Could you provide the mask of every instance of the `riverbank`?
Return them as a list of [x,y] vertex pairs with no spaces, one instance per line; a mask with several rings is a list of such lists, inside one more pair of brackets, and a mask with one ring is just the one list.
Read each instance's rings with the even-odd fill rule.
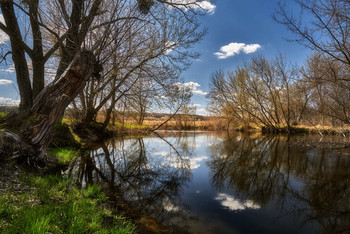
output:
[[[350,136],[350,127],[346,126],[347,127],[341,127],[323,126],[319,125],[315,126],[301,125],[295,125],[287,127],[288,126],[277,126],[274,128],[268,128],[264,126],[261,126],[252,124],[250,125],[245,125],[231,126],[229,130],[231,131],[242,132],[260,132],[268,134],[268,133],[277,134],[275,133],[296,134],[314,134],[323,136],[324,135],[340,135],[346,137],[346,136]],[[228,129],[222,128],[220,129],[222,130],[226,130]]]
[[60,175],[44,175],[28,171],[11,163],[2,163],[0,167],[0,229],[5,233],[94,233],[136,233],[136,228],[131,222],[111,208],[105,195],[97,185],[88,186],[82,189],[77,188],[70,179],[67,179]]

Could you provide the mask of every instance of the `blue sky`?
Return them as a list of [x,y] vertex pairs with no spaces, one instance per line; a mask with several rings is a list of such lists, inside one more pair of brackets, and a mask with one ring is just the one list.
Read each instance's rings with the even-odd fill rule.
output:
[[[301,65],[305,60],[310,51],[295,42],[289,42],[285,38],[293,38],[293,35],[287,30],[285,26],[279,24],[273,20],[272,15],[277,6],[278,0],[217,0],[215,3],[216,7],[213,14],[206,14],[200,18],[202,25],[208,27],[208,33],[200,43],[193,48],[201,54],[199,61],[194,61],[191,67],[182,74],[186,82],[193,81],[200,85],[199,89],[205,92],[209,92],[209,83],[210,77],[216,70],[221,69],[225,71],[232,70],[254,56],[262,55],[268,58],[272,58],[279,53],[284,54],[289,62]],[[259,49],[252,53],[247,54],[242,51],[240,53],[224,59],[219,59],[215,53],[220,52],[220,48],[231,43],[243,43],[247,45],[256,44],[260,45]],[[199,104],[197,110],[204,109],[208,102],[204,95],[194,95],[192,99],[193,104]],[[290,1],[289,4],[291,10],[298,13],[298,9]]]
[[[193,82],[195,90],[192,100],[192,103],[197,106],[197,114],[203,114],[205,107],[208,102],[204,94],[209,91],[209,83],[210,77],[216,70],[221,69],[225,71],[232,70],[254,56],[263,55],[269,59],[280,53],[284,54],[289,62],[301,65],[305,60],[310,51],[295,42],[289,42],[284,38],[293,38],[293,36],[284,26],[277,23],[272,19],[273,13],[277,6],[278,0],[217,0],[211,4],[211,12],[199,17],[202,25],[208,28],[208,33],[199,44],[194,46],[194,50],[200,53],[201,57],[198,61],[194,61],[190,68],[182,74],[185,82]],[[8,67],[0,64],[0,103],[9,103],[19,99],[18,92],[15,85],[15,77],[13,71],[8,73]],[[298,13],[298,9],[289,1],[288,3],[292,11]],[[0,37],[0,44],[4,39]],[[219,51],[223,47],[224,51]],[[11,83],[7,80],[14,81]]]

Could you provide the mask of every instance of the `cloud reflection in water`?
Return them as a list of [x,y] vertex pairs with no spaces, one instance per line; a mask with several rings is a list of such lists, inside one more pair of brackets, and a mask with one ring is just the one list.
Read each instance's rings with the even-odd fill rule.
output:
[[219,193],[214,199],[220,201],[221,205],[226,208],[232,211],[236,211],[248,209],[259,209],[261,208],[260,205],[253,203],[255,202],[250,200],[242,201],[234,198],[234,197],[224,193]]

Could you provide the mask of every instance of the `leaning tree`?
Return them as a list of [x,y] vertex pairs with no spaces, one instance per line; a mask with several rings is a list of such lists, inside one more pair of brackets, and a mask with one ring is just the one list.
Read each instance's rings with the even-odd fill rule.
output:
[[[113,38],[109,37],[117,28],[117,22],[130,22],[130,24],[137,24],[146,20],[144,16],[152,13],[152,7],[162,7],[165,12],[178,11],[186,19],[197,25],[195,14],[200,10],[205,10],[210,1],[202,1],[188,0],[184,1],[164,0],[111,0],[107,1],[97,0],[25,0],[21,1],[7,0],[1,0],[0,8],[4,21],[0,23],[0,28],[9,38],[9,51],[4,53],[3,57],[11,56],[15,69],[18,88],[20,96],[19,112],[4,121],[8,127],[20,129],[18,136],[11,133],[2,133],[16,141],[28,145],[34,155],[45,155],[45,150],[50,142],[53,132],[53,126],[62,119],[64,111],[74,98],[83,90],[86,83],[92,76],[102,79],[99,74],[104,64],[99,60],[99,54],[113,42]],[[121,9],[126,10],[130,8],[137,8],[141,14],[135,16],[123,15],[119,17],[116,13]],[[49,81],[46,70],[49,64],[55,64],[55,77]],[[94,43],[89,43],[91,34],[100,30],[102,34]],[[188,31],[183,36],[187,36],[194,32]],[[136,18],[134,22],[129,21]]]

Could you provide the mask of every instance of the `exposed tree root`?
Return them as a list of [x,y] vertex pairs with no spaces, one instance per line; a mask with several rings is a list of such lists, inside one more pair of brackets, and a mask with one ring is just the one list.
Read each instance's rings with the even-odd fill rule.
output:
[[53,170],[57,165],[57,160],[54,158],[49,156],[43,151],[34,146],[29,144],[25,141],[18,135],[12,132],[5,130],[0,130],[0,161],[15,161],[19,165],[23,165],[43,171]]

